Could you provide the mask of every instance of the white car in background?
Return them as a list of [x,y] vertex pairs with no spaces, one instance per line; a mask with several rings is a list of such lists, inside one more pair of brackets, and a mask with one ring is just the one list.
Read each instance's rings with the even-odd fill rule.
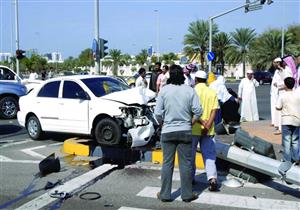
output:
[[26,127],[29,136],[35,140],[42,138],[42,134],[47,131],[51,132],[72,133],[92,135],[99,145],[127,145],[131,147],[135,147],[144,146],[150,142],[152,136],[155,134],[157,125],[153,112],[153,107],[147,104],[151,99],[155,98],[155,93],[148,89],[142,88],[137,88],[131,89],[126,85],[118,80],[107,76],[75,75],[73,76],[59,77],[48,80],[42,85],[34,89],[28,94],[20,98],[19,102],[20,108],[17,116],[20,125]]
[[44,82],[43,80],[35,80],[23,79],[19,76],[12,70],[6,66],[0,65],[0,81],[3,82],[11,82],[20,83],[26,86],[28,92],[31,90]]

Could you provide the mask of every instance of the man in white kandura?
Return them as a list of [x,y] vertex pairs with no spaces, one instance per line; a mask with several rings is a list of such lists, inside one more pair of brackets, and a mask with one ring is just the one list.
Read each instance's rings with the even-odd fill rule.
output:
[[238,96],[239,100],[241,103],[241,121],[258,121],[259,119],[258,110],[257,105],[256,92],[255,88],[259,86],[259,84],[256,79],[253,78],[253,73],[252,69],[247,71],[247,76],[241,80],[240,85],[239,83]]

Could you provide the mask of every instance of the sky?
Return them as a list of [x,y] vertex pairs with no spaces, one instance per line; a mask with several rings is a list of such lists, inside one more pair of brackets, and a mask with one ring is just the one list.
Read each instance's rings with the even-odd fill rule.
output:
[[[154,50],[158,49],[160,53],[181,52],[183,48],[184,35],[188,33],[188,27],[191,22],[198,20],[207,20],[211,17],[244,4],[246,0],[99,0],[100,24],[100,36],[108,41],[108,49],[120,49],[122,53],[136,54],[152,45]],[[83,49],[92,48],[92,42],[95,36],[94,0],[19,0],[19,37],[20,49],[37,49],[40,54],[57,51],[61,52],[64,59],[70,56],[77,57]],[[274,0],[273,4],[269,5],[265,4],[262,9],[246,13],[241,9],[213,20],[219,26],[219,31],[232,32],[237,28],[246,27],[253,28],[259,34],[270,28],[279,28],[294,24],[300,24],[300,0]],[[0,0],[0,52],[15,52],[15,47],[15,0]]]

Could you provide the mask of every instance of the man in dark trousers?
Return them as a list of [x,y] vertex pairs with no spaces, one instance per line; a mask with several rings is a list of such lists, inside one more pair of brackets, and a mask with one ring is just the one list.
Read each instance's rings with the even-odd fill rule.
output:
[[166,86],[159,92],[155,109],[155,114],[157,119],[162,125],[161,138],[161,142],[163,154],[163,163],[161,173],[161,189],[157,196],[162,202],[167,202],[172,201],[171,195],[172,183],[172,178],[174,166],[175,154],[177,150],[178,155],[181,184],[181,197],[184,202],[189,202],[198,198],[198,196],[192,192],[191,166],[192,152],[192,125],[196,123],[196,120],[200,118],[202,111],[199,98],[193,88],[186,85],[184,83],[185,78],[181,67],[177,65],[172,65],[170,68],[170,77]]
[[149,89],[150,89],[155,92],[156,92],[157,80],[158,77],[160,73],[162,73],[161,67],[161,63],[160,62],[156,62],[150,78],[150,80]]

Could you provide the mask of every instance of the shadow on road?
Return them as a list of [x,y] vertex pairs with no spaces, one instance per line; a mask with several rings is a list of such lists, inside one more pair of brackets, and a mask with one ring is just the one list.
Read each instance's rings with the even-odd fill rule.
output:
[[9,124],[11,125],[0,125],[0,135],[6,135],[18,132],[22,130],[23,128],[21,126],[13,125]]

